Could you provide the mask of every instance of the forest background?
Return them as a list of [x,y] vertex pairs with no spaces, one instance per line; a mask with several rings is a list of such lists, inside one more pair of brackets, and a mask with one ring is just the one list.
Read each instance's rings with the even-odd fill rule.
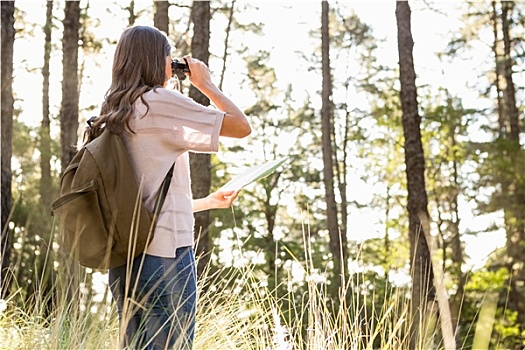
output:
[[[188,53],[208,63],[215,82],[246,112],[254,131],[250,139],[223,142],[220,155],[192,155],[192,187],[198,198],[218,188],[248,166],[288,156],[288,161],[276,173],[244,189],[232,209],[196,214],[201,298],[196,348],[256,348],[378,348],[490,348],[517,349],[525,347],[525,171],[523,111],[525,77],[524,4],[520,2],[337,2],[189,1],[50,2],[2,1],[2,297],[0,305],[1,348],[23,347],[43,341],[63,347],[114,347],[115,311],[107,292],[105,272],[70,266],[62,253],[49,209],[57,190],[62,165],[70,161],[88,118],[96,115],[110,82],[112,53],[122,30],[132,24],[154,25],[167,33],[175,46],[174,58]],[[210,103],[184,80],[181,90],[202,104]],[[63,300],[79,297],[74,305]],[[84,316],[72,311],[80,306]]]

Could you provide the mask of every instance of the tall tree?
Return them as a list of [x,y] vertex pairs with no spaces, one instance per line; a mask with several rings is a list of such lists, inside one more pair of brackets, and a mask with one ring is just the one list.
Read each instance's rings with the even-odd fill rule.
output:
[[235,4],[236,0],[232,0],[228,17],[228,23],[226,29],[226,34],[224,42],[224,48],[222,60],[223,63],[218,88],[222,90],[226,68],[227,57],[228,55],[229,38],[231,30],[234,14]]
[[509,126],[508,134],[508,138],[512,141],[513,145],[519,147],[519,135],[520,131],[519,124],[519,112],[516,103],[516,95],[513,77],[513,70],[514,62],[511,54],[514,38],[511,38],[511,26],[510,22],[512,21],[511,15],[515,4],[511,1],[501,1],[501,28],[503,40],[503,60],[502,60],[504,84],[503,91],[503,98],[505,105],[505,110]]
[[170,4],[169,1],[164,0],[160,1],[154,1],[154,26],[168,35],[169,35],[169,8]]
[[[331,90],[337,91],[336,95],[345,96],[339,100],[334,95],[330,99],[333,109],[331,119],[331,134],[334,170],[334,191],[336,188],[339,199],[337,216],[339,220],[338,225],[340,244],[340,254],[344,267],[348,258],[348,217],[350,201],[348,200],[349,174],[354,172],[350,160],[350,151],[363,136],[363,132],[359,124],[359,116],[354,109],[355,103],[352,90],[360,85],[369,84],[372,64],[375,60],[374,50],[376,46],[376,40],[373,36],[370,26],[363,22],[353,11],[345,15],[344,6],[339,5],[329,12],[329,43],[330,57],[334,57],[337,62],[343,62],[347,64],[338,64],[334,69],[335,74],[331,74]],[[348,269],[343,269],[341,273],[344,280],[348,281]],[[356,64],[360,69],[350,68]]]
[[[79,70],[78,57],[80,33],[80,2],[76,1],[66,1],[65,6],[63,24],[63,37],[62,41],[63,59],[62,101],[60,115],[61,173],[63,173],[77,151],[78,130],[79,122]],[[62,283],[68,282],[69,287],[65,291],[67,298],[63,300],[73,300],[78,297],[81,271],[79,265],[72,261],[67,259],[61,262],[66,269],[58,276],[63,279]]]
[[519,110],[517,106],[515,85],[513,76],[516,63],[520,56],[515,44],[520,39],[512,36],[517,34],[514,28],[520,17],[519,12],[515,10],[514,2],[505,1],[501,2],[492,1],[490,7],[482,11],[477,10],[473,17],[480,21],[488,17],[483,24],[491,24],[494,38],[492,50],[494,60],[493,65],[493,80],[491,88],[496,89],[495,108],[498,122],[497,129],[493,127],[494,141],[480,145],[488,155],[487,160],[481,164],[480,171],[486,184],[495,188],[491,200],[483,206],[486,211],[503,211],[507,257],[504,263],[509,273],[509,291],[501,294],[500,307],[507,310],[506,314],[517,313],[518,335],[514,336],[504,336],[504,346],[513,346],[517,343],[522,344],[525,327],[525,286],[525,177],[525,157],[523,148],[520,143],[521,123]]
[[[347,198],[348,180],[348,175],[352,168],[349,159],[350,144],[355,144],[356,139],[360,138],[361,130],[359,130],[356,113],[351,110],[355,104],[352,94],[352,89],[356,88],[356,84],[361,85],[361,78],[369,84],[370,80],[368,76],[373,74],[371,65],[375,60],[374,50],[376,46],[376,40],[372,35],[372,29],[353,12],[348,15],[344,15],[342,6],[337,6],[331,14],[330,21],[330,49],[338,62],[346,62],[346,66],[342,64],[337,68],[345,67],[344,73],[340,71],[333,75],[333,88],[337,91],[344,92],[344,98],[339,102],[334,98],[334,111],[332,136],[334,155],[336,181],[340,198],[339,210],[340,222],[339,226],[344,257],[346,253],[347,247],[348,213],[349,202]],[[364,72],[349,67],[356,61],[359,67],[363,67]]]
[[[210,1],[194,1],[192,7],[191,16],[191,20],[193,24],[193,35],[191,43],[192,56],[208,65],[209,59],[210,22],[211,16],[210,5]],[[199,198],[207,196],[210,192],[211,184],[211,154],[204,154],[190,153],[190,160],[192,191],[194,197]],[[199,258],[198,267],[198,275],[201,275],[209,261],[211,248],[211,241],[209,237],[209,228],[211,221],[209,211],[202,211],[194,214],[195,218],[195,233],[197,237],[197,246],[196,253]],[[189,96],[197,102],[206,106],[210,104],[209,99],[197,89],[191,85],[189,92]]]
[[421,119],[418,109],[417,94],[415,80],[416,78],[413,59],[413,42],[411,30],[411,11],[407,1],[397,1],[396,6],[396,12],[400,77],[401,90],[400,95],[402,110],[402,121],[404,136],[404,147],[408,196],[407,205],[409,221],[410,256],[412,276],[410,337],[410,348],[419,348],[426,329],[425,320],[429,319],[428,314],[433,310],[426,305],[434,301],[435,293],[433,286],[433,279],[432,262],[426,237],[431,235],[427,231],[429,227],[429,217],[427,207],[427,198],[424,175],[425,167],[425,161],[421,139],[420,123]]
[[503,75],[502,71],[503,67],[501,63],[503,54],[500,46],[499,32],[498,23],[499,23],[497,11],[497,6],[495,1],[491,1],[492,6],[491,21],[494,38],[492,46],[492,50],[494,55],[495,62],[494,77],[494,86],[496,89],[496,99],[497,101],[496,106],[498,114],[498,118],[499,130],[500,135],[504,135],[506,128],[508,128],[508,124],[505,119],[505,114],[503,110],[504,104],[502,101],[502,84],[501,80]]
[[50,0],[46,2],[46,21],[44,25],[44,63],[42,69],[43,82],[42,91],[42,117],[41,126],[39,131],[40,141],[39,147],[40,155],[40,181],[39,186],[41,210],[43,219],[37,221],[33,227],[36,233],[40,238],[39,251],[42,253],[36,257],[35,270],[35,275],[40,277],[39,283],[33,283],[34,295],[45,295],[50,292],[52,285],[51,280],[53,272],[53,266],[49,263],[53,237],[49,212],[53,198],[55,187],[53,183],[51,168],[52,146],[51,148],[49,95],[50,79],[50,61],[52,45],[51,40],[53,22],[53,8],[54,2]]
[[4,292],[4,286],[9,285],[5,281],[9,264],[10,248],[8,223],[12,205],[11,198],[11,186],[12,178],[11,165],[14,99],[12,90],[13,68],[13,50],[15,34],[14,21],[14,1],[2,1],[1,4],[1,198],[0,255],[1,264],[0,277],[0,298],[3,298]]
[[334,283],[331,287],[334,298],[338,296],[339,290],[342,285],[342,268],[343,259],[342,254],[341,237],[338,222],[338,211],[335,196],[334,171],[334,159],[332,134],[333,126],[333,112],[334,108],[332,100],[332,79],[330,63],[329,5],[327,1],[322,1],[321,36],[322,44],[322,97],[321,118],[322,140],[322,148],[324,168],[323,169],[323,178],[325,189],[326,211],[328,230],[330,239],[329,246],[334,265]]
[[42,118],[40,132],[40,152],[41,156],[40,161],[41,174],[40,187],[40,195],[44,208],[49,208],[52,200],[53,192],[53,187],[51,175],[51,168],[50,164],[51,158],[50,118],[49,101],[49,90],[51,45],[52,21],[53,1],[47,1],[46,14],[46,21],[44,27],[44,64],[42,70],[43,81],[42,94]]
[[[460,201],[465,194],[466,178],[463,166],[468,158],[468,147],[463,137],[468,134],[468,130],[476,110],[464,108],[460,99],[451,96],[448,90],[441,89],[437,93],[429,91],[422,103],[422,111],[425,116],[422,126],[424,143],[427,162],[428,166],[426,179],[429,196],[429,209],[436,216],[435,225],[437,232],[437,237],[441,245],[441,260],[440,264],[454,282],[455,287],[450,298],[452,324],[455,329],[460,329],[469,324],[471,320],[465,320],[459,313],[465,305],[465,286],[467,282],[467,276],[463,268],[465,260],[464,248],[461,240],[460,217]],[[455,335],[459,339],[460,331]]]
[[62,105],[60,113],[61,159],[61,167],[63,172],[75,154],[78,136],[77,135],[79,123],[78,119],[79,115],[79,90],[78,67],[79,36],[80,26],[80,7],[78,1],[67,1],[65,4],[65,13],[63,21],[64,30],[62,43],[63,45],[63,69],[62,92]]
[[[504,196],[508,198],[504,208],[504,212],[507,240],[508,269],[510,273],[510,282],[509,305],[510,309],[517,312],[520,334],[525,332],[525,206],[525,156],[520,144],[520,124],[519,111],[517,107],[515,87],[513,79],[513,68],[514,64],[511,52],[513,44],[513,38],[511,38],[511,16],[515,3],[508,1],[502,1],[501,6],[500,20],[503,44],[503,50],[500,62],[496,54],[496,69],[501,75],[497,82],[502,84],[501,88],[502,98],[498,98],[498,110],[500,114],[499,119],[505,121],[505,128],[501,130],[500,141],[504,143],[504,149],[503,156],[514,171],[509,172],[505,169],[502,185]],[[524,335],[520,340],[524,342]],[[497,69],[500,64],[502,69]],[[494,12],[497,7],[493,6]],[[496,12],[493,17],[497,17]]]
[[[476,168],[478,179],[472,183],[472,196],[481,215],[503,214],[503,226],[497,220],[485,230],[494,233],[499,229],[504,229],[506,236],[506,256],[495,254],[495,259],[491,264],[491,268],[505,267],[509,275],[508,289],[501,289],[498,305],[498,318],[495,325],[492,346],[502,346],[506,348],[514,348],[522,345],[525,326],[525,300],[524,296],[525,270],[525,232],[525,156],[523,146],[519,139],[523,136],[522,102],[517,100],[522,94],[516,94],[514,78],[518,76],[525,57],[518,42],[523,42],[523,7],[512,1],[493,1],[484,5],[467,3],[465,14],[463,17],[464,25],[460,33],[449,45],[449,55],[457,57],[457,51],[463,50],[467,53],[473,48],[472,44],[487,44],[482,33],[492,31],[493,37],[492,45],[487,45],[492,51],[492,55],[480,55],[477,50],[475,55],[488,57],[492,61],[482,61],[479,76],[487,77],[489,85],[484,88],[476,81],[476,88],[481,89],[481,96],[494,103],[494,111],[484,109],[479,111],[481,128],[491,139],[485,142],[469,141],[469,157]],[[492,193],[487,196],[479,195],[486,188]]]

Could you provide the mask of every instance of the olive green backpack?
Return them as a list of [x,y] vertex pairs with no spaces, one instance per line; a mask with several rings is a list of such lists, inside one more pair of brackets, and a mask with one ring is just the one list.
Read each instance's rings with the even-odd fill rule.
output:
[[170,184],[173,172],[173,165],[161,185],[153,213],[149,212],[143,205],[141,193],[125,148],[119,135],[104,130],[100,135],[79,150],[65,170],[60,180],[60,195],[52,205],[53,215],[58,218],[62,249],[82,266],[97,269],[114,268],[125,264],[145,251],[153,236],[154,226]]

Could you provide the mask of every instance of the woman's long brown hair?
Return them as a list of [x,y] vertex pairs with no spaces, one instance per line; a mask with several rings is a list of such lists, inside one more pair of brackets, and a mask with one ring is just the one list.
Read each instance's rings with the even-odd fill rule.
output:
[[[166,57],[171,55],[171,46],[165,34],[155,28],[146,26],[135,26],[124,30],[116,47],[112,70],[112,80],[111,85],[105,96],[105,100],[101,108],[100,115],[92,120],[85,132],[84,141],[88,143],[102,132],[102,128],[106,128],[113,133],[119,134],[123,132],[133,132],[130,127],[129,122],[134,113],[134,102],[148,91],[164,85],[166,77],[165,67],[166,63]],[[149,108],[146,101],[141,101]]]

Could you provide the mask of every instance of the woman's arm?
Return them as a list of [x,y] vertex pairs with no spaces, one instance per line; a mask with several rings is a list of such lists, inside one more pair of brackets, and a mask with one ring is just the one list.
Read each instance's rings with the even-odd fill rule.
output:
[[204,198],[198,199],[194,199],[192,202],[192,208],[194,212],[202,211],[212,209],[226,208],[230,207],[232,203],[237,197],[239,192],[237,191],[229,190],[227,191],[218,191],[211,194]]
[[236,138],[243,138],[247,136],[251,133],[251,127],[244,113],[220,90],[212,82],[208,67],[202,61],[184,55],[184,57],[189,66],[191,73],[186,73],[191,83],[205,95],[206,95],[217,108],[225,113],[220,133],[221,136]]

